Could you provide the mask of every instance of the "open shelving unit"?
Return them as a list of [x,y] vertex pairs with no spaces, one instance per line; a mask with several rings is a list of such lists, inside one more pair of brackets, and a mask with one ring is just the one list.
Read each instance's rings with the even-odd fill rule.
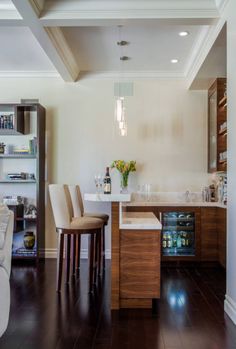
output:
[[[26,206],[22,204],[9,205],[9,207],[14,213],[13,255],[13,259],[28,259],[37,261],[42,254],[39,252],[44,250],[45,242],[45,113],[45,108],[39,104],[0,104],[0,141],[8,145],[21,147],[22,145],[29,148],[29,153],[15,153],[12,151],[8,154],[0,154],[0,201],[5,196],[20,196],[26,198],[29,204],[34,206],[38,213],[33,217],[25,216],[25,210]],[[6,174],[18,172],[33,173],[36,179],[9,179]],[[32,152],[29,145],[31,138],[36,139],[36,150]]]
[[226,84],[226,78],[217,78],[213,84],[210,88],[208,92],[208,172],[212,173],[215,172],[227,172],[227,107]]

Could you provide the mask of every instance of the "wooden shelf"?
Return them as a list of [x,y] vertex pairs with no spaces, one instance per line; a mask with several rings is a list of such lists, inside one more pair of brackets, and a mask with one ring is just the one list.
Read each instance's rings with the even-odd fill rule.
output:
[[227,128],[223,129],[219,131],[219,135],[225,136],[226,134],[227,136]]
[[13,254],[12,257],[15,261],[16,258],[18,260],[23,259],[21,260],[26,259],[30,260],[37,259],[37,254],[35,253],[34,255],[32,252],[32,255],[27,255]]
[[227,159],[223,160],[219,160],[219,163],[222,164],[227,164]]
[[218,105],[219,107],[223,107],[227,106],[227,96],[225,96],[219,101]]
[[37,218],[32,218],[24,217],[20,218],[22,217],[18,217],[17,216],[16,221],[27,221],[36,222],[37,220]]
[[22,183],[27,184],[32,183],[36,183],[36,181],[34,180],[0,180],[0,184],[5,184],[3,183],[9,184],[9,183],[11,184],[15,183],[13,184],[17,184],[21,183],[20,184]]
[[24,154],[26,155],[20,154],[0,154],[0,158],[7,159],[36,159],[37,157],[36,155],[30,154]]

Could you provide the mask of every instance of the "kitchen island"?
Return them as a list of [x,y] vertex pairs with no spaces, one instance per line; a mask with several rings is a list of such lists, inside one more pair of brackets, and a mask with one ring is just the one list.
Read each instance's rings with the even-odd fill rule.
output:
[[155,215],[151,212],[144,212],[132,213],[126,212],[126,207],[122,203],[126,203],[131,201],[131,194],[113,194],[109,195],[99,194],[85,194],[84,199],[88,201],[101,202],[111,202],[111,235],[111,309],[130,308],[152,308],[152,299],[158,299],[160,296],[160,267],[161,245],[161,224]]
[[114,248],[119,256],[119,263],[112,264],[113,282],[116,282],[116,292],[113,296],[113,300],[116,304],[116,308],[151,308],[154,300],[160,298],[160,288],[161,274],[160,270],[161,258],[161,224],[155,215],[151,212],[128,212],[120,210],[119,240],[114,241],[117,244],[112,246],[112,251]]

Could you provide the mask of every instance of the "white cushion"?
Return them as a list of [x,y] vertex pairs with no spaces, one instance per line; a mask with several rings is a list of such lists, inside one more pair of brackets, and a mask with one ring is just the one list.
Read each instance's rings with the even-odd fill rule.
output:
[[7,206],[3,205],[0,205],[0,249],[2,249],[4,245],[6,232],[8,226],[10,214],[10,212]]
[[[0,224],[2,231],[2,236],[4,233],[4,237],[3,246],[0,250],[0,265],[4,268],[8,275],[9,277],[10,275],[11,267],[12,247],[13,230],[14,220],[14,215],[12,211],[8,210],[8,208],[4,207],[2,208],[1,206],[0,211],[1,212],[5,212],[7,213],[0,214]],[[0,286],[1,284],[1,279],[0,281]]]
[[0,249],[2,249],[4,245],[5,238],[5,234],[6,233],[0,232]]
[[7,327],[9,318],[10,302],[10,291],[9,278],[5,269],[1,267],[0,268],[0,337],[2,336],[5,331]]
[[5,214],[9,213],[9,208],[5,205],[4,204],[0,204],[0,214]]
[[4,253],[2,253],[4,252],[0,250],[0,267],[4,261],[5,257]]

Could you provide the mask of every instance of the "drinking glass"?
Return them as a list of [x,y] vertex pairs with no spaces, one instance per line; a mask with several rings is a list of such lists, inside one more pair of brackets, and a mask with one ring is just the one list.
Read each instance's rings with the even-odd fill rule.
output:
[[151,184],[144,184],[143,187],[143,191],[145,194],[146,201],[147,201],[149,202],[151,198]]
[[103,176],[99,174],[98,177],[99,192],[102,193],[103,191],[103,180],[104,180]]
[[96,192],[98,195],[99,191],[99,175],[95,175],[94,178],[94,180],[96,188]]

